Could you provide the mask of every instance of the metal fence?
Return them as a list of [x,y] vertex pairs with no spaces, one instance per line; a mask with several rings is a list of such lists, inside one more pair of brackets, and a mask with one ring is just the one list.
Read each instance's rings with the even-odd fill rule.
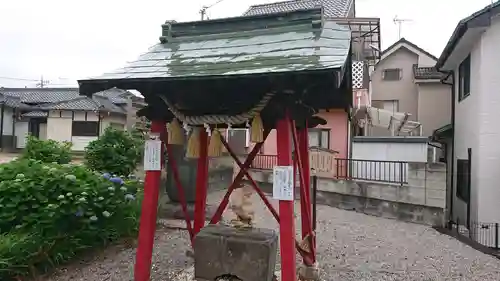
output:
[[350,159],[346,159],[336,158],[336,179],[349,179],[382,182],[404,184],[408,182],[408,163],[401,161],[390,161],[372,160]]
[[[355,180],[390,183],[408,184],[408,162],[398,161],[368,160],[356,159],[345,159],[341,158],[331,159],[333,161],[326,161],[322,158],[317,159],[312,156],[311,168],[322,171],[319,176],[338,179]],[[251,168],[255,169],[270,170],[277,165],[277,155],[258,154],[251,164]],[[313,161],[316,159],[322,161]]]
[[254,169],[271,170],[275,166],[277,166],[278,159],[276,155],[257,154],[252,162],[250,167]]
[[454,229],[458,234],[466,237],[482,245],[496,250],[500,249],[499,232],[500,228],[499,223],[470,222],[469,226],[468,228],[459,221],[455,222],[452,222]]

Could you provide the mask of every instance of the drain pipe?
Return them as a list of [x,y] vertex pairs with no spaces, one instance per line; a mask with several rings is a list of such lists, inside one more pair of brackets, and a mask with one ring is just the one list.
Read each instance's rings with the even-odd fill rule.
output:
[[[443,72],[447,76],[441,80],[441,83],[447,85],[451,86],[451,122],[452,132],[451,151],[451,167],[449,172],[447,168],[447,174],[446,172],[447,179],[450,178],[450,208],[448,218],[448,228],[451,229],[453,224],[453,217],[454,195],[454,177],[455,155],[455,147],[454,143],[455,131],[455,83],[454,71],[448,72]],[[451,83],[447,83],[445,80],[451,77]],[[444,149],[449,149],[446,145]],[[448,177],[448,173],[452,174]]]

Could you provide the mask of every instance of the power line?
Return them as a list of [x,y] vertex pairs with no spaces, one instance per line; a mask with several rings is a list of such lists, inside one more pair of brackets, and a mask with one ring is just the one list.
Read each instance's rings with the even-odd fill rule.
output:
[[10,77],[0,76],[0,79],[11,80],[24,81],[37,82],[40,80],[32,79],[20,78]]
[[[0,76],[0,80],[8,80],[19,81],[32,82],[36,82],[36,85],[34,86],[42,88],[47,87],[47,85],[61,86],[65,86],[72,85],[69,83],[53,83],[49,80],[44,80],[42,75],[40,79],[33,79],[16,77]],[[60,79],[64,79],[63,78],[60,78]],[[67,79],[68,78],[64,78],[65,79]]]

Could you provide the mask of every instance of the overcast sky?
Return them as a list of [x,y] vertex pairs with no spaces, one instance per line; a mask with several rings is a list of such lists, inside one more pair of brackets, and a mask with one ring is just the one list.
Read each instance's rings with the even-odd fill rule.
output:
[[[74,80],[98,74],[121,67],[127,61],[132,60],[157,42],[161,32],[161,25],[166,20],[191,21],[200,19],[199,11],[202,6],[214,4],[217,0],[81,0],[0,0],[0,86],[9,87],[34,87],[42,74],[53,86],[76,85]],[[404,37],[438,57],[459,20],[491,3],[491,0],[356,0],[357,17],[381,17],[382,48],[386,48],[398,39],[397,27],[393,22],[394,17],[412,20],[403,24],[402,33]],[[275,2],[271,0],[224,0],[208,11],[208,15],[212,18],[235,16],[242,14],[250,5]]]

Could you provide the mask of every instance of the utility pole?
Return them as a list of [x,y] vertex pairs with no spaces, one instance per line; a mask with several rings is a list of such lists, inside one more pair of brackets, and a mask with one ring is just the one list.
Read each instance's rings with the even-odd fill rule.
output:
[[44,88],[46,85],[50,83],[50,81],[49,80],[45,80],[43,79],[43,75],[42,75],[39,82],[35,85],[40,88]]
[[[223,1],[225,0],[219,0],[214,3],[208,6],[203,6],[200,10],[199,12],[201,16],[201,20],[203,21],[204,19],[205,21],[206,15],[207,10],[218,4]],[[208,17],[207,18],[208,20]]]
[[406,22],[410,22],[413,20],[409,19],[399,19],[396,14],[393,20],[394,24],[398,25],[398,39],[401,39],[402,29],[402,24]]

